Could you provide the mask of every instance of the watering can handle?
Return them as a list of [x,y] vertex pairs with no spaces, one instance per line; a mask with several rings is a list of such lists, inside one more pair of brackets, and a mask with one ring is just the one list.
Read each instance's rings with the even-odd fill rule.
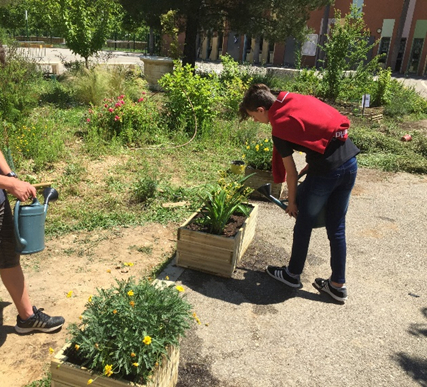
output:
[[21,238],[19,231],[19,219],[20,203],[22,203],[18,200],[17,200],[15,205],[14,214],[14,230],[16,241],[23,246],[24,249],[27,244],[27,243],[25,239]]

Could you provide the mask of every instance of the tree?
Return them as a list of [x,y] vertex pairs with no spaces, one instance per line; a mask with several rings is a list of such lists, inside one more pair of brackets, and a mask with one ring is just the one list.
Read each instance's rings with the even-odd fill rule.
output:
[[97,52],[101,50],[105,43],[107,37],[111,30],[112,15],[120,10],[117,3],[113,0],[60,0],[60,8],[62,35],[66,40],[67,46],[73,53],[82,56],[85,60],[86,67],[88,67],[88,58]]
[[246,33],[250,31],[253,36],[263,36],[271,42],[283,40],[290,36],[299,38],[306,33],[305,24],[309,17],[310,11],[331,3],[331,0],[199,0],[158,0],[154,2],[150,0],[141,0],[136,2],[132,0],[120,0],[126,12],[142,21],[143,19],[150,27],[157,28],[160,32],[160,16],[171,10],[177,11],[177,18],[180,22],[179,29],[185,32],[185,42],[183,56],[183,65],[190,63],[194,68],[196,57],[196,44],[197,34],[201,31],[215,30],[222,31],[227,22],[228,28],[239,33]]

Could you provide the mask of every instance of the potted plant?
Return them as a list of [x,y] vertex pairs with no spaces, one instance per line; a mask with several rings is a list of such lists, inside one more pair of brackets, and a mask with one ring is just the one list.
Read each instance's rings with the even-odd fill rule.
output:
[[94,386],[124,386],[134,383],[139,386],[172,387],[176,385],[178,376],[179,340],[190,326],[191,314],[191,306],[180,293],[184,290],[181,286],[175,286],[164,282],[144,280],[137,282],[132,278],[128,280],[117,281],[117,285],[107,289],[98,289],[98,295],[89,298],[79,324],[72,324],[69,328],[71,335],[69,342],[51,362],[52,387],[93,385]]
[[254,189],[250,197],[254,199],[264,199],[263,195],[256,191],[257,188],[265,184],[270,183],[271,185],[271,194],[280,199],[283,195],[284,183],[275,184],[273,180],[272,169],[272,156],[273,144],[271,139],[266,138],[256,141],[246,142],[244,149],[243,155],[242,157],[246,164],[245,172],[245,176],[252,175],[244,184]]
[[258,205],[248,203],[248,196],[253,191],[242,183],[250,177],[248,176],[235,181],[224,179],[220,180],[217,186],[211,188],[202,198],[203,205],[200,210],[194,213],[178,230],[176,262],[178,266],[194,269],[225,277],[231,277],[237,265],[253,238],[255,232],[256,218],[258,210]]

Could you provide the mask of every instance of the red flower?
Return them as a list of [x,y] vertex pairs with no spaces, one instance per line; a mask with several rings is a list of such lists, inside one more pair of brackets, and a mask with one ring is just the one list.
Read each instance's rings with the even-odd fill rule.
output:
[[108,110],[109,112],[113,112],[115,110],[113,108],[109,108]]
[[144,98],[142,97],[140,98],[139,98],[138,102],[140,102],[144,101]]
[[116,115],[114,119],[116,121],[120,120],[120,117]]

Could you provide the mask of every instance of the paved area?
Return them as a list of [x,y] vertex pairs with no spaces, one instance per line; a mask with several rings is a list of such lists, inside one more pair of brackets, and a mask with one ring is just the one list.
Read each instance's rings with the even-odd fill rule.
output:
[[349,209],[347,225],[348,247],[348,277],[349,301],[344,305],[335,304],[326,296],[318,293],[311,285],[315,277],[329,275],[329,247],[324,229],[314,229],[307,262],[302,278],[304,287],[300,290],[290,290],[283,284],[270,278],[264,271],[266,264],[287,264],[290,255],[293,221],[278,207],[271,203],[261,202],[255,237],[233,277],[228,279],[170,265],[164,273],[185,287],[187,297],[201,321],[201,325],[195,325],[182,342],[178,387],[240,387],[325,386],[330,385],[353,386],[427,386],[427,241],[426,230],[427,208],[427,177],[404,174],[387,174],[361,168]]

